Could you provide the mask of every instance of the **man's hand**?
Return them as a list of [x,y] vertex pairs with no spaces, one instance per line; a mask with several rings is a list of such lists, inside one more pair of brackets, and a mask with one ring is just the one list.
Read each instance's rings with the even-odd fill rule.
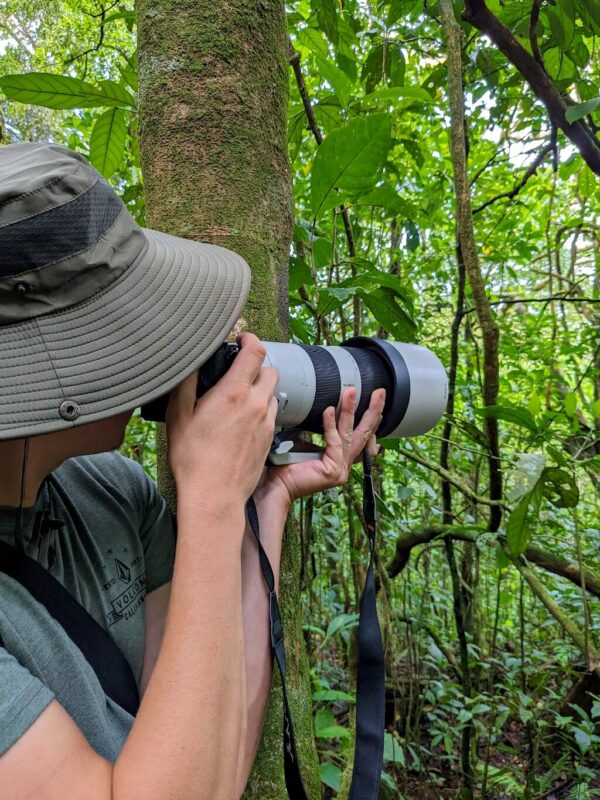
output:
[[340,485],[347,481],[351,467],[366,446],[371,454],[378,452],[374,434],[381,422],[385,400],[385,389],[379,389],[373,392],[369,405],[358,426],[354,428],[354,415],[356,403],[356,390],[348,387],[343,393],[338,423],[333,406],[327,408],[323,414],[324,435],[326,446],[321,459],[317,458],[295,464],[267,468],[254,493],[259,508],[276,504],[288,508],[295,499]]
[[261,366],[267,351],[254,334],[246,333],[239,338],[240,352],[225,376],[200,399],[196,398],[197,373],[192,374],[172,392],[166,414],[169,448],[169,458],[179,491],[190,487],[198,498],[202,497],[213,503],[220,497],[242,507],[259,480],[273,437],[277,403],[273,393],[278,380],[276,369]]

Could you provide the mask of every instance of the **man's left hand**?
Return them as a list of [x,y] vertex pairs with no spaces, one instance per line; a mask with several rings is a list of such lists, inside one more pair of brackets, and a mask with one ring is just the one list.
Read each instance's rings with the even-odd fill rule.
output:
[[282,505],[288,508],[295,499],[341,485],[347,481],[352,464],[358,459],[366,446],[371,455],[377,454],[378,447],[375,440],[375,433],[381,421],[385,402],[385,389],[379,389],[373,392],[368,409],[364,413],[358,426],[354,427],[354,419],[356,403],[356,390],[348,387],[343,393],[338,421],[333,405],[323,412],[323,423],[325,446],[322,457],[283,466],[267,468],[254,493],[257,504],[261,506]]

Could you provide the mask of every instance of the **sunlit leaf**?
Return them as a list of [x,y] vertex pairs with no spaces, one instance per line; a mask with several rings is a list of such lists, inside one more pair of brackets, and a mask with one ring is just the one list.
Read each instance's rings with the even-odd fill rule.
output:
[[373,187],[376,178],[386,159],[391,143],[391,120],[389,114],[376,114],[368,117],[354,119],[344,126],[333,131],[324,141],[318,149],[313,166],[311,184],[311,203],[313,215],[317,216],[327,200],[336,188],[354,191],[363,191]]
[[92,130],[90,145],[90,160],[93,166],[106,178],[110,178],[123,162],[126,138],[126,120],[124,111],[119,108],[111,108],[98,117]]
[[76,78],[48,73],[33,72],[22,74],[6,75],[0,78],[0,88],[9,99],[55,109],[63,109],[101,107],[135,107],[135,101],[128,91],[114,82],[105,80],[99,87]]

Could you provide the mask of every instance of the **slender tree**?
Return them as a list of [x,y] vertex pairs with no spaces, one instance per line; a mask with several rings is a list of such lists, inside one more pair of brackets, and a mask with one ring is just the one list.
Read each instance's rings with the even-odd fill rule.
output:
[[[271,0],[256,5],[237,0],[225,5],[203,0],[138,0],[140,145],[148,225],[166,232],[228,247],[243,255],[252,269],[253,289],[244,315],[248,328],[264,339],[281,339],[287,334],[287,266],[292,227],[292,192],[286,140],[288,89],[288,45],[282,4]],[[281,595],[288,646],[290,703],[296,724],[299,752],[312,796],[320,790],[312,737],[311,707],[300,617],[299,550],[294,528],[288,528],[282,563]],[[282,729],[279,693],[276,689],[265,726],[263,741],[246,795],[249,799],[280,800],[285,796],[282,768]],[[164,431],[159,432],[159,485],[173,508],[175,496],[173,481],[167,464]]]

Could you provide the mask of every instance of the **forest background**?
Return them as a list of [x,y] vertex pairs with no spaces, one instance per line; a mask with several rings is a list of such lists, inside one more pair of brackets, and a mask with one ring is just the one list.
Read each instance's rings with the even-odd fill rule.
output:
[[[290,44],[288,142],[296,206],[289,270],[290,337],[297,342],[330,344],[360,333],[422,343],[436,352],[449,370],[452,390],[448,413],[433,431],[415,440],[387,441],[377,463],[379,608],[385,637],[387,673],[384,798],[445,797],[591,798],[600,796],[600,536],[598,484],[600,479],[600,143],[600,5],[596,0],[428,2],[424,0],[300,0],[286,4]],[[139,223],[146,223],[137,120],[136,15],[129,3],[85,0],[4,0],[0,8],[0,106],[2,143],[49,139],[79,150],[114,185]],[[309,658],[313,705],[312,719],[324,797],[343,795],[352,739],[354,641],[365,560],[359,474],[347,486],[297,504],[303,630]],[[156,477],[154,427],[134,416],[123,451]]]

